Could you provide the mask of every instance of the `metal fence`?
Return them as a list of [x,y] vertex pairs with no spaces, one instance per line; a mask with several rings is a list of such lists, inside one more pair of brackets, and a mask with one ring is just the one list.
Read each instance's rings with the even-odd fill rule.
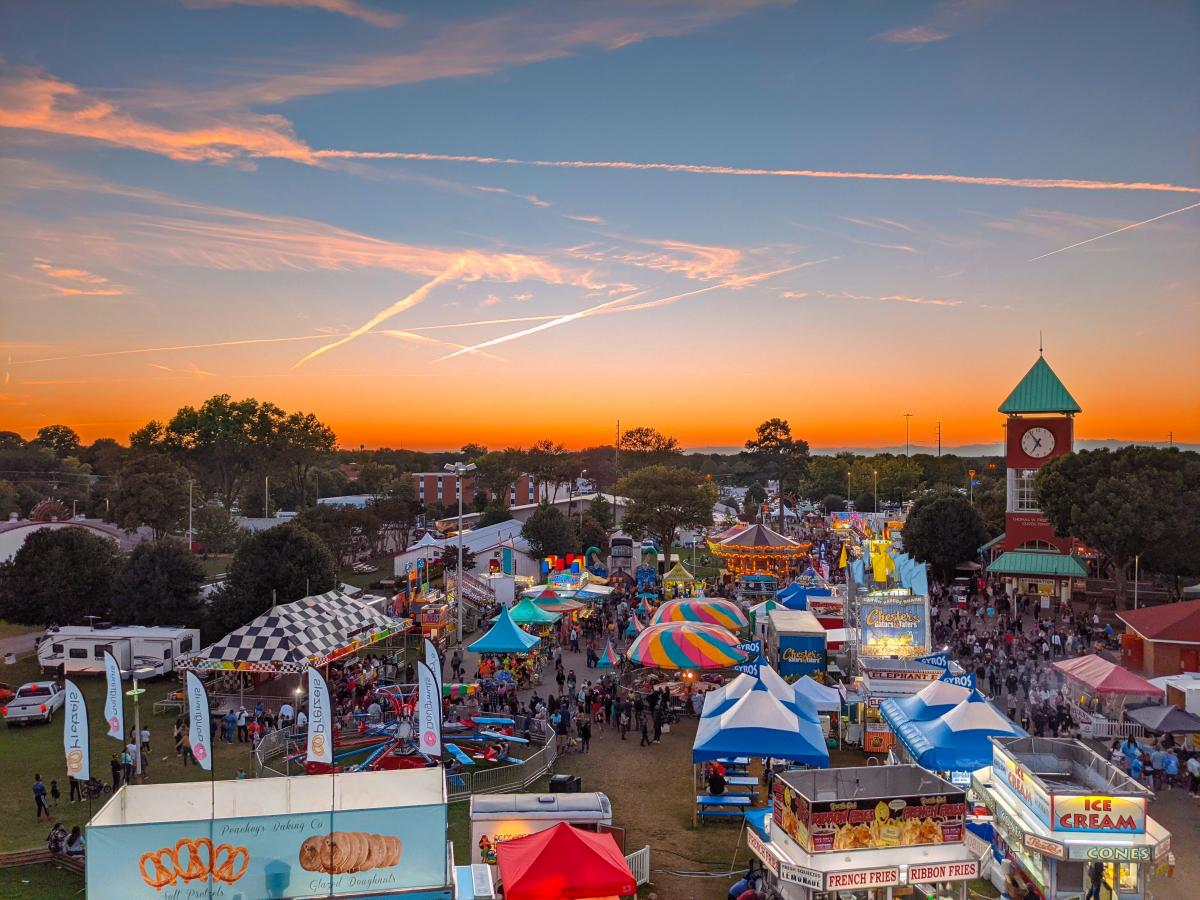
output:
[[636,884],[640,886],[650,881],[650,846],[648,845],[625,857],[628,866],[635,879]]

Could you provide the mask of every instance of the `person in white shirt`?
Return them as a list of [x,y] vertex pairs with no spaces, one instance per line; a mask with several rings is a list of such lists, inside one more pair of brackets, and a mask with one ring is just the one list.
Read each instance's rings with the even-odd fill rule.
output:
[[285,702],[280,706],[279,713],[280,727],[287,727],[295,717],[295,712],[291,704]]
[[303,709],[301,709],[298,714],[296,720],[297,727],[302,729],[306,727],[308,720],[307,716]]
[[140,739],[142,751],[148,755],[150,750],[150,730],[146,727],[142,727],[140,735]]

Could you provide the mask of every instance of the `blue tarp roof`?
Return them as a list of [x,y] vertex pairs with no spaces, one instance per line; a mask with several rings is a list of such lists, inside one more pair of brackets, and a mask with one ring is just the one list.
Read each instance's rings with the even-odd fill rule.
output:
[[469,651],[479,653],[526,653],[538,645],[541,639],[520,629],[513,621],[508,610],[504,609],[491,629],[482,637],[467,647]]
[[1025,732],[1010,721],[982,696],[976,694],[938,718],[927,722],[905,721],[896,731],[897,736],[919,766],[937,772],[974,771],[992,763],[992,747],[989,737],[993,735],[1025,736]]

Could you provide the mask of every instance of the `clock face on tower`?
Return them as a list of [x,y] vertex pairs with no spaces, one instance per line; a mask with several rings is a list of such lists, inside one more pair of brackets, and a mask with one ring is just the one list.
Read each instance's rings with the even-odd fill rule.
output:
[[1055,449],[1055,438],[1052,432],[1045,427],[1035,426],[1026,431],[1021,438],[1021,447],[1025,454],[1034,459],[1040,459],[1046,457]]

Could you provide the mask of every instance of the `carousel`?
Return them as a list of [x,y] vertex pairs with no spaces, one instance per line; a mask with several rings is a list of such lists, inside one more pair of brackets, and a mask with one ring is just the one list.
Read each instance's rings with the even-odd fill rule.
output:
[[719,559],[727,570],[739,578],[758,574],[773,576],[782,581],[787,579],[790,574],[799,571],[801,563],[807,556],[812,545],[795,541],[761,524],[754,524],[709,543],[709,551]]

